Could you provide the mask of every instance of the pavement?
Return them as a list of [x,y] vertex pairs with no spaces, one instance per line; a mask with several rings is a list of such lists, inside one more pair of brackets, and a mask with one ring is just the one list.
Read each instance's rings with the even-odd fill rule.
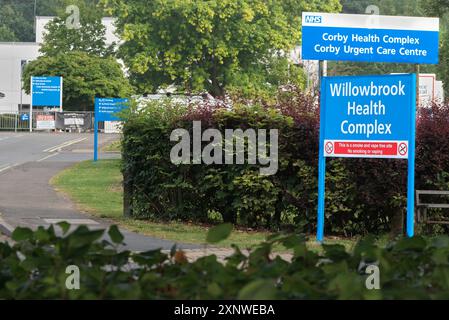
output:
[[[202,257],[210,255],[216,255],[218,261],[222,263],[226,263],[225,262],[227,258],[234,254],[234,249],[222,248],[209,247],[205,247],[201,249],[192,249],[182,250],[187,261],[193,262]],[[291,262],[294,256],[290,253],[282,253],[274,252],[270,254],[270,258],[274,260],[277,256],[285,261]],[[244,256],[249,256],[250,252],[244,249],[240,251]]]
[[[74,227],[81,224],[86,225],[93,229],[106,228],[110,225],[108,221],[90,216],[78,210],[71,201],[53,189],[49,182],[51,178],[61,171],[81,161],[93,159],[93,134],[65,133],[22,133],[0,132],[0,232],[7,236],[18,226],[28,227],[35,230],[38,226],[47,227],[60,221],[68,221]],[[124,236],[126,245],[121,248],[136,251],[142,251],[158,249],[167,250],[174,246],[174,242],[141,235],[136,233],[121,229]],[[119,135],[109,134],[99,134],[99,141],[100,147],[118,139]],[[197,245],[176,243],[178,248],[186,250],[196,250],[201,247]],[[99,159],[118,158],[121,154],[100,152]]]

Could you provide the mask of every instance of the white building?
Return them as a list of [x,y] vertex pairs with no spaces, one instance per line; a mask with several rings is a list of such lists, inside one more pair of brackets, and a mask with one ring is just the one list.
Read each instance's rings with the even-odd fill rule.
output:
[[[4,97],[0,98],[0,113],[9,112],[13,113],[17,112],[21,103],[21,62],[26,61],[33,60],[37,58],[39,54],[39,45],[36,43],[0,43],[0,91]],[[22,104],[29,106],[31,98],[23,92],[22,95]]]
[[[51,21],[54,17],[36,17],[35,23],[36,29],[36,42],[26,43],[0,43],[0,113],[14,113],[18,111],[23,104],[23,109],[28,109],[31,101],[31,97],[21,90],[21,70],[23,62],[34,60],[39,56],[39,49],[40,45],[43,41],[43,37],[45,33],[45,27],[47,23]],[[113,24],[113,18],[103,18],[103,23],[106,28],[106,44],[118,43],[119,39],[115,35],[115,28]]]

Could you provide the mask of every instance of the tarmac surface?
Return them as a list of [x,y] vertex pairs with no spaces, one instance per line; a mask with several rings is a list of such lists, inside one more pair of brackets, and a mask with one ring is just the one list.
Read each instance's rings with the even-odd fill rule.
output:
[[[50,179],[59,172],[81,161],[93,159],[93,134],[65,133],[22,133],[0,132],[0,233],[9,236],[16,226],[28,227],[35,230],[38,226],[47,227],[60,221],[68,221],[74,227],[83,224],[95,229],[100,228],[106,228],[110,225],[108,221],[90,216],[78,210],[71,201],[55,190],[49,183]],[[125,237],[125,246],[121,248],[136,251],[144,251],[158,249],[169,250],[175,243],[170,241],[144,236],[136,233],[121,229]],[[100,147],[118,139],[119,135],[109,134],[99,134],[99,141]],[[98,159],[119,158],[121,154],[115,153],[100,153]],[[188,244],[176,244],[179,249],[197,249],[202,246]]]

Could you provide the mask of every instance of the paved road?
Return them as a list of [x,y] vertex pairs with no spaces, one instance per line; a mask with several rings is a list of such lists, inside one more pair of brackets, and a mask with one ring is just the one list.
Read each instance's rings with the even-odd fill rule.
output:
[[[93,228],[106,228],[109,223],[100,219],[96,219],[78,211],[71,202],[62,195],[57,193],[49,184],[49,180],[60,171],[80,161],[93,159],[93,134],[55,133],[10,133],[0,132],[0,231],[9,234],[16,226],[26,226],[34,229],[40,226],[48,226],[62,220],[67,221],[74,225],[85,224]],[[173,242],[144,236],[124,230],[122,230],[125,236],[126,249],[142,251],[160,248],[169,249],[173,246]],[[117,139],[117,135],[100,135],[99,142],[100,146]],[[100,153],[99,158],[119,158],[119,154],[111,153]],[[178,247],[186,249],[199,248],[195,245],[179,244]]]

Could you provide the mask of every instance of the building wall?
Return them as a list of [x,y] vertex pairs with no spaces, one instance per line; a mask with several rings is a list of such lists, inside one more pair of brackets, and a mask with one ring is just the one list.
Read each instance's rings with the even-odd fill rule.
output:
[[[4,93],[5,97],[0,99],[0,112],[15,112],[19,109],[21,92],[21,61],[25,60],[29,61],[38,58],[39,45],[36,43],[0,43],[0,92]],[[23,92],[22,93],[23,104],[30,104],[31,98]]]

